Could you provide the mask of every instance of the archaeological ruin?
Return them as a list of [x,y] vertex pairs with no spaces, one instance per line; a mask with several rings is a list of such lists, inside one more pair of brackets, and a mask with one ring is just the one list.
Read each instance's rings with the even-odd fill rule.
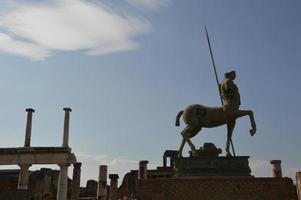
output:
[[[270,160],[272,177],[255,177],[250,169],[248,156],[221,156],[221,150],[211,143],[206,143],[198,149],[190,151],[188,157],[179,156],[179,150],[166,150],[163,155],[162,164],[155,169],[149,169],[147,160],[137,161],[137,169],[130,170],[123,178],[118,188],[119,174],[108,174],[108,166],[104,165],[99,166],[98,180],[89,180],[84,188],[80,186],[81,174],[81,164],[76,158],[69,145],[69,134],[70,108],[64,108],[65,115],[62,146],[56,147],[32,147],[30,143],[31,137],[32,120],[34,109],[26,108],[27,116],[24,147],[10,148],[0,148],[0,165],[18,165],[20,170],[0,170],[0,200],[42,200],[46,199],[69,200],[189,200],[271,200],[301,200],[301,172],[296,172],[296,183],[290,178],[282,176],[281,160]],[[36,164],[54,164],[59,166],[59,170],[44,168],[34,171],[30,171],[30,167]],[[68,178],[68,168],[73,164],[73,176]]]

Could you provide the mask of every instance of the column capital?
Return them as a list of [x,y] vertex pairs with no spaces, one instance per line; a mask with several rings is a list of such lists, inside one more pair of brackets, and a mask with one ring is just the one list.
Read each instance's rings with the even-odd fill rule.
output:
[[75,167],[79,167],[80,168],[82,164],[81,162],[77,162],[72,165]]
[[270,160],[270,163],[273,164],[281,164],[281,160]]
[[57,164],[60,168],[67,167],[71,166],[70,165],[69,163],[59,163],[61,164]]
[[150,162],[146,160],[141,160],[140,162],[139,160],[139,165],[146,165]]
[[25,111],[27,112],[31,112],[32,113],[36,111],[32,108],[26,108]]
[[28,168],[32,166],[32,164],[24,163],[20,164],[17,165],[21,168],[26,167],[28,167]]
[[71,112],[72,110],[72,109],[68,107],[64,107],[63,110],[66,112]]
[[109,174],[109,178],[112,180],[117,180],[119,177],[119,175],[117,174]]

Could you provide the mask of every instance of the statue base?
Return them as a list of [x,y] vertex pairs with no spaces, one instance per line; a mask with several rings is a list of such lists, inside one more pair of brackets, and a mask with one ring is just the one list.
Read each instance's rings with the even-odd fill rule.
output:
[[222,157],[219,157],[222,151],[213,144],[211,143],[205,143],[204,146],[199,149],[189,152],[190,157],[177,158],[174,162],[174,168],[175,172],[174,175],[175,177],[182,176],[251,176],[251,171],[249,165],[249,156]]
[[175,170],[174,177],[183,176],[251,176],[251,171],[249,165],[249,161],[248,163],[249,156],[237,156],[235,157],[227,157],[207,158],[189,157],[179,158],[175,160],[175,166],[174,170]]

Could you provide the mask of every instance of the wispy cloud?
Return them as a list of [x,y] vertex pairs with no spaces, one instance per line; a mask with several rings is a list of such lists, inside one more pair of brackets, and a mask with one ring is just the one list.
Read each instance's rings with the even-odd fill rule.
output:
[[157,10],[162,7],[166,6],[170,4],[170,0],[127,0],[130,4],[138,8],[148,9],[151,10]]
[[76,0],[57,0],[52,4],[45,4],[34,2],[25,4],[19,4],[15,3],[13,8],[8,11],[0,11],[0,49],[5,52],[22,56],[28,57],[34,60],[40,60],[50,56],[57,51],[78,51],[80,50],[89,55],[99,55],[135,49],[139,46],[134,37],[147,33],[151,28],[150,23],[144,18],[140,16],[134,16],[125,11],[119,13],[112,8],[107,6],[102,3],[94,3],[90,1]]

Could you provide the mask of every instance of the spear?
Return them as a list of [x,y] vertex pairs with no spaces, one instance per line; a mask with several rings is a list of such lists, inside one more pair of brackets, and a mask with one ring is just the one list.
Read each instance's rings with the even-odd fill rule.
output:
[[[206,36],[209,48],[211,58],[212,62],[215,75],[217,85],[218,89],[221,102],[221,103],[223,107],[223,102],[220,88],[219,81],[216,68],[213,55],[211,46],[209,36],[206,25],[204,25],[205,27]],[[235,155],[236,157],[235,152],[233,142],[231,137],[230,142],[234,157]]]

